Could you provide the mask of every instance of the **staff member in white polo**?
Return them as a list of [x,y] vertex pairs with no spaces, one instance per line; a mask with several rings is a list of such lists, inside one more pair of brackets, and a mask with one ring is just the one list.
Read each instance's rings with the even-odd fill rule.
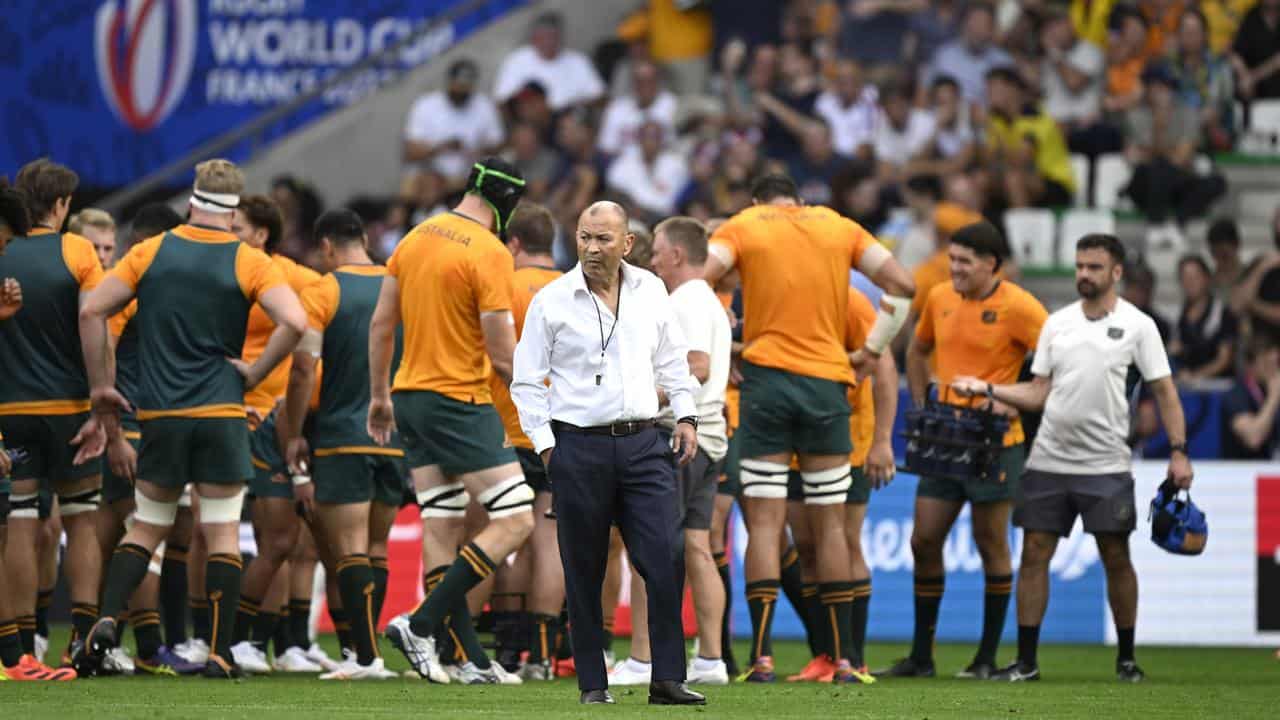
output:
[[[725,604],[725,590],[712,554],[710,540],[711,517],[721,470],[728,446],[725,398],[732,353],[732,332],[726,312],[712,288],[703,279],[708,234],[706,228],[693,217],[671,217],[655,227],[652,263],[653,271],[665,283],[678,322],[687,340],[690,372],[701,385],[696,396],[698,416],[697,451],[692,461],[679,470],[684,538],[684,559],[698,621],[698,653],[686,671],[691,684],[729,684],[729,674],[721,655],[721,621]],[[633,575],[631,597],[633,637],[630,656],[611,671],[610,682],[615,685],[641,685],[651,682],[644,582]],[[668,405],[657,420],[665,433],[673,432],[677,418]]]
[[1128,683],[1145,678],[1134,657],[1138,583],[1129,555],[1128,537],[1137,523],[1130,450],[1126,441],[1131,419],[1124,386],[1129,367],[1135,365],[1152,390],[1172,448],[1168,475],[1181,489],[1191,486],[1192,470],[1187,453],[1185,420],[1162,341],[1152,319],[1116,294],[1115,287],[1123,273],[1125,249],[1114,235],[1092,234],[1078,240],[1076,259],[1077,290],[1082,299],[1050,315],[1042,329],[1032,365],[1033,380],[1025,383],[994,386],[972,377],[955,379],[952,386],[960,395],[984,395],[1027,412],[1044,412],[1015,504],[1013,523],[1026,531],[1017,585],[1018,660],[992,679],[1027,682],[1041,678],[1036,657],[1040,627],[1048,602],[1048,568],[1059,538],[1069,535],[1078,515],[1085,531],[1094,534],[1106,575],[1109,599],[1118,638],[1117,678]]
[[[690,374],[685,340],[663,284],[650,273],[622,262],[634,243],[624,210],[614,202],[597,202],[582,212],[576,234],[580,265],[544,287],[533,298],[515,354],[511,394],[525,432],[548,468],[565,577],[574,660],[583,704],[611,703],[604,659],[601,590],[606,569],[610,527],[616,519],[631,560],[649,586],[649,635],[653,653],[649,704],[705,704],[705,697],[686,689],[682,622],[683,566],[680,555],[680,497],[675,475],[675,460],[686,465],[697,453],[697,383]],[[665,393],[677,419],[670,445],[658,431],[659,391]]]

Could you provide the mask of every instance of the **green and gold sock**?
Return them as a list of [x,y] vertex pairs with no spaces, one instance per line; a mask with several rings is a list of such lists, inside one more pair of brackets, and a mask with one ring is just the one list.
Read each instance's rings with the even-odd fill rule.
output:
[[853,581],[854,597],[852,608],[852,645],[850,653],[851,661],[856,668],[865,665],[865,648],[868,624],[869,604],[871,596],[871,579]]
[[188,595],[187,548],[171,544],[166,546],[162,567],[159,601],[166,642],[169,647],[175,647],[187,640],[185,602]]
[[156,655],[163,644],[160,615],[158,611],[153,609],[133,610],[130,615],[136,644],[137,657],[144,659],[150,659]]
[[457,558],[439,582],[411,617],[411,628],[415,635],[430,637],[445,617],[465,607],[467,591],[494,573],[496,565],[475,543],[470,543],[461,549]]
[[911,658],[920,663],[932,663],[934,642],[939,611],[945,587],[945,576],[917,576],[914,580],[914,596],[915,618]]
[[206,598],[198,598],[190,597],[188,601],[192,619],[192,634],[194,638],[202,640],[207,644],[210,636],[211,622],[209,605]]
[[[101,615],[105,617],[118,618],[125,612],[129,598],[145,577],[151,560],[151,552],[141,545],[130,543],[122,543],[115,548],[107,570],[105,586],[102,595]],[[93,620],[89,620],[89,627],[93,625]]]
[[211,624],[209,645],[210,652],[229,662],[231,658],[230,649],[235,632],[236,613],[239,606],[241,581],[243,569],[242,561],[238,554],[218,553],[209,556],[206,568],[206,585],[210,610]]
[[852,606],[855,594],[852,582],[843,581],[819,584],[819,595],[823,610],[827,618],[827,626],[831,641],[830,655],[835,662],[844,659],[852,660],[851,651],[853,644],[852,621]]
[[310,624],[311,602],[309,598],[291,598],[289,602],[288,628],[289,642],[285,649],[289,647],[298,647],[304,650],[308,650],[311,644],[310,633]]
[[242,595],[239,601],[235,622],[235,631],[231,642],[233,646],[249,640],[251,632],[258,618],[261,608],[261,600]]
[[780,582],[774,579],[749,582],[746,587],[746,594],[752,625],[752,641],[751,662],[754,663],[759,657],[772,656],[771,630]]
[[23,654],[19,630],[15,620],[0,620],[0,663],[5,667],[13,667],[19,663]]
[[99,606],[91,603],[73,603],[71,609],[73,631],[76,637],[87,638],[89,633],[99,616]]
[[52,603],[54,592],[54,588],[39,590],[37,595],[36,612],[35,616],[36,620],[36,633],[44,637],[49,637],[49,629],[48,620],[49,610]]
[[975,661],[995,665],[999,644],[1006,618],[1013,586],[1013,575],[1008,574],[996,576],[990,575],[985,576],[984,608],[984,616],[981,640]]
[[370,560],[375,588],[373,598],[374,608],[373,606],[374,625],[375,631],[377,630],[386,596],[389,579],[389,567],[386,557],[371,557]]
[[372,569],[368,556],[363,554],[353,554],[341,558],[336,565],[338,587],[341,594],[345,613],[351,628],[351,636],[355,646],[358,664],[368,666],[378,657],[378,652],[373,614],[373,597],[375,586]]

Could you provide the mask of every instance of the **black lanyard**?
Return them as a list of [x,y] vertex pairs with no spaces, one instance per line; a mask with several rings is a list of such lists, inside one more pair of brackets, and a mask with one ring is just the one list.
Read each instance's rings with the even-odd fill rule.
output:
[[616,313],[607,339],[603,332],[603,324],[602,315],[594,293],[588,288],[597,316],[601,343],[601,372],[598,372],[595,377],[595,383],[597,386],[601,385],[603,369],[607,348],[613,337],[620,318],[620,312],[622,292],[623,288],[620,282],[619,287],[619,294]]

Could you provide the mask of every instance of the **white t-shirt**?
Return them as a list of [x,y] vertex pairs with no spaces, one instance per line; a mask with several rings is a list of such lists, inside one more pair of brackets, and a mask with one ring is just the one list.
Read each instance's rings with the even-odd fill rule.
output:
[[600,151],[609,155],[615,155],[625,149],[636,141],[639,129],[648,122],[655,122],[663,126],[669,141],[675,139],[675,119],[677,108],[677,99],[672,93],[662,91],[647,108],[640,108],[632,95],[617,96],[607,106],[603,116],[597,146]]
[[505,102],[531,81],[536,82],[546,88],[548,104],[553,111],[559,111],[576,104],[593,101],[604,95],[605,85],[589,59],[583,53],[565,48],[552,60],[543,59],[532,46],[526,45],[511,52],[503,62],[497,74],[494,93],[497,102]]
[[872,85],[867,84],[856,101],[848,107],[844,107],[838,95],[830,91],[823,92],[818,98],[815,105],[815,112],[827,123],[831,130],[832,146],[836,153],[848,157],[853,156],[862,145],[874,145],[875,135],[880,119],[880,112],[878,104],[878,90]]
[[1065,63],[1089,78],[1087,85],[1078,93],[1070,91],[1052,60],[1044,59],[1041,72],[1044,110],[1057,121],[1064,122],[1095,116],[1101,111],[1105,58],[1101,49],[1086,41],[1079,41],[1065,55]]
[[943,159],[951,159],[977,140],[966,113],[962,112],[953,126],[949,128],[935,125],[934,141],[937,150]]
[[[714,461],[722,459],[727,452],[727,428],[723,412],[731,361],[732,333],[727,314],[712,288],[701,278],[684,283],[673,291],[670,296],[676,318],[685,335],[689,350],[707,353],[710,358],[708,380],[700,386],[695,396],[699,416],[698,437],[699,447]],[[658,421],[667,427],[673,427],[675,420],[670,407],[663,409]]]
[[1043,418],[1026,466],[1030,469],[1061,474],[1104,474],[1129,472],[1132,456],[1126,441],[1130,427],[1130,410],[1124,387],[1129,366],[1136,365],[1144,381],[1151,382],[1172,374],[1164,346],[1153,319],[1121,298],[1112,313],[1094,322],[1086,318],[1080,300],[1050,315],[1043,327],[1032,365],[1033,375],[1052,378]]
[[625,194],[639,207],[654,214],[666,216],[674,213],[676,201],[688,182],[690,175],[684,155],[674,152],[663,152],[657,157],[652,166],[646,165],[639,145],[631,145],[609,167],[606,174],[606,184],[613,190]]
[[922,151],[933,136],[935,124],[932,114],[923,110],[913,109],[909,115],[906,127],[901,130],[894,128],[882,112],[875,136],[875,148],[877,160],[895,165],[903,165]]
[[444,92],[435,92],[419,98],[411,108],[406,122],[405,133],[406,140],[435,145],[457,139],[463,150],[436,153],[429,167],[447,178],[465,178],[470,171],[473,155],[480,150],[501,145],[504,140],[504,130],[496,107],[489,97],[474,92],[463,107],[455,107]]

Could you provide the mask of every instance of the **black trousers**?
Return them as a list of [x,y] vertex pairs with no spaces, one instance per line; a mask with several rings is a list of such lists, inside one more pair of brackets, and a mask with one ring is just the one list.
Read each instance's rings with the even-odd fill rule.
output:
[[1202,177],[1163,158],[1157,158],[1135,168],[1133,176],[1125,192],[1147,219],[1153,222],[1164,222],[1171,217],[1180,223],[1205,214],[1213,202],[1226,193],[1226,183],[1222,176],[1217,174]]
[[685,680],[685,652],[681,613],[684,571],[679,514],[680,497],[670,447],[655,428],[628,436],[614,437],[558,430],[549,468],[566,589],[573,652],[579,686],[582,691],[607,688],[608,683],[603,654],[603,615],[601,595],[607,565],[610,528],[616,519],[632,564],[645,581],[648,592],[649,631],[652,654],[652,680]]

